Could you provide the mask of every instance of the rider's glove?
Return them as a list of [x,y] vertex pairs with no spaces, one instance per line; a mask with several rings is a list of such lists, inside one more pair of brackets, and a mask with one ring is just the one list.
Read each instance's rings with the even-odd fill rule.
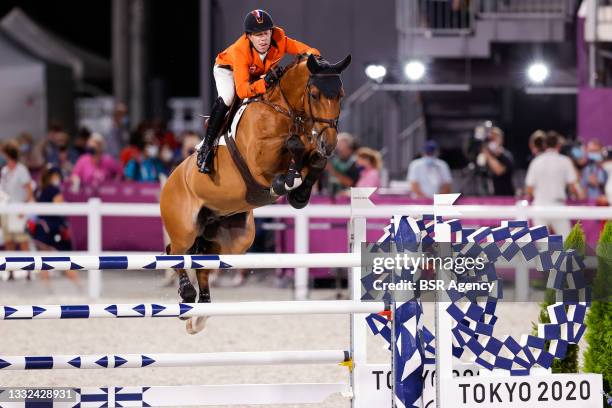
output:
[[273,68],[265,75],[264,80],[267,88],[277,83],[280,79],[284,71],[283,67],[282,66],[278,66]]

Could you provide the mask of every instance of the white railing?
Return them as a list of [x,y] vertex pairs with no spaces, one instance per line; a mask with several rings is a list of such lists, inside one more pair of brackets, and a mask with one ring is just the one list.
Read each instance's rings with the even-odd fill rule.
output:
[[[55,215],[87,216],[87,255],[105,255],[102,250],[102,216],[139,216],[160,217],[159,203],[102,203],[99,198],[92,198],[86,203],[13,203],[0,205],[0,214]],[[272,205],[256,209],[254,213],[255,217],[276,218],[294,218],[294,241],[296,253],[309,253],[309,233],[312,225],[309,221],[313,218],[325,218],[348,219],[352,216],[363,216],[369,218],[387,219],[396,214],[417,216],[423,214],[433,214],[433,205],[379,205],[373,208],[351,210],[350,205],[310,205],[301,210],[297,210],[288,205]],[[572,206],[527,206],[525,202],[518,202],[516,206],[490,205],[458,205],[453,207],[461,213],[461,219],[514,219],[525,220],[535,218],[557,219],[612,220],[612,207]],[[298,301],[308,299],[308,268],[295,268],[295,297]],[[93,270],[88,272],[88,295],[94,299],[99,298],[101,293],[101,272]],[[524,297],[527,291],[524,286],[528,283],[524,276],[527,266],[517,267],[517,276],[522,283],[518,298]],[[63,254],[83,254],[83,252],[64,252]],[[7,254],[0,252],[1,257]]]

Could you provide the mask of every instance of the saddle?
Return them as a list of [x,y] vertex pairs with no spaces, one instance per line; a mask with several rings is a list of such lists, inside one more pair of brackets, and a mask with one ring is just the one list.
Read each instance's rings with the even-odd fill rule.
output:
[[[240,101],[237,97],[232,104],[220,131],[232,159],[239,171],[246,186],[246,195],[245,199],[247,203],[256,206],[264,206],[275,202],[279,196],[272,195],[270,187],[261,184],[255,180],[248,167],[242,155],[239,151],[234,137],[230,137],[229,132],[231,125],[238,110],[243,103],[247,104],[255,100]],[[213,148],[217,149],[218,145]]]

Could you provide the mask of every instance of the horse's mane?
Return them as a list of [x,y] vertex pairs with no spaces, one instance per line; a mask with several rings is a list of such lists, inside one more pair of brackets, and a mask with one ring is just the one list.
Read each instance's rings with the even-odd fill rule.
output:
[[285,67],[285,71],[286,71],[293,68],[299,64],[301,62],[307,60],[308,56],[308,54],[296,54],[295,58],[294,59],[290,64]]
[[278,82],[268,89],[266,91],[266,95],[270,96],[278,89],[280,89],[281,84],[282,80],[286,77],[287,73],[291,72],[293,69],[297,68],[300,63],[305,62],[308,58],[308,54],[296,54],[294,60],[285,67],[283,74]]
[[[320,57],[318,57],[317,65],[320,73],[328,75],[313,75],[313,84],[317,86],[326,97],[331,98],[336,98],[341,93],[342,87],[342,82],[339,75],[339,71],[337,69],[338,63],[334,64],[331,64],[326,60]],[[292,62],[284,69],[284,73],[281,79],[274,87],[270,88],[269,92],[279,87],[282,80],[286,75],[301,64],[308,62],[309,54],[297,54]],[[309,76],[311,75],[310,68],[307,71]]]

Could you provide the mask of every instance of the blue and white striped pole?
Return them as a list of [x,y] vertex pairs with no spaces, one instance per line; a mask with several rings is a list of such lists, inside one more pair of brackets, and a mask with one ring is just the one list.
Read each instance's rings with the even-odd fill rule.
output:
[[311,351],[287,351],[253,352],[192,353],[185,353],[179,354],[167,353],[155,354],[151,353],[137,354],[78,355],[28,356],[0,356],[0,371],[17,370],[86,369],[138,368],[153,367],[182,367],[205,366],[278,365],[311,364],[338,364],[350,362],[350,355],[348,351],[338,350],[313,350]]
[[210,303],[150,304],[94,304],[72,305],[30,305],[0,306],[0,320],[74,319],[115,318],[184,317],[215,316],[287,315],[316,314],[378,313],[384,310],[384,302],[363,302],[347,300],[345,301],[281,301]]
[[317,253],[315,254],[254,254],[232,255],[137,255],[115,256],[38,256],[0,257],[0,271],[37,270],[55,270],[59,271],[74,270],[149,270],[172,269],[240,269],[287,268],[315,268],[322,267],[341,268],[360,267],[361,261],[359,254],[345,253]]

